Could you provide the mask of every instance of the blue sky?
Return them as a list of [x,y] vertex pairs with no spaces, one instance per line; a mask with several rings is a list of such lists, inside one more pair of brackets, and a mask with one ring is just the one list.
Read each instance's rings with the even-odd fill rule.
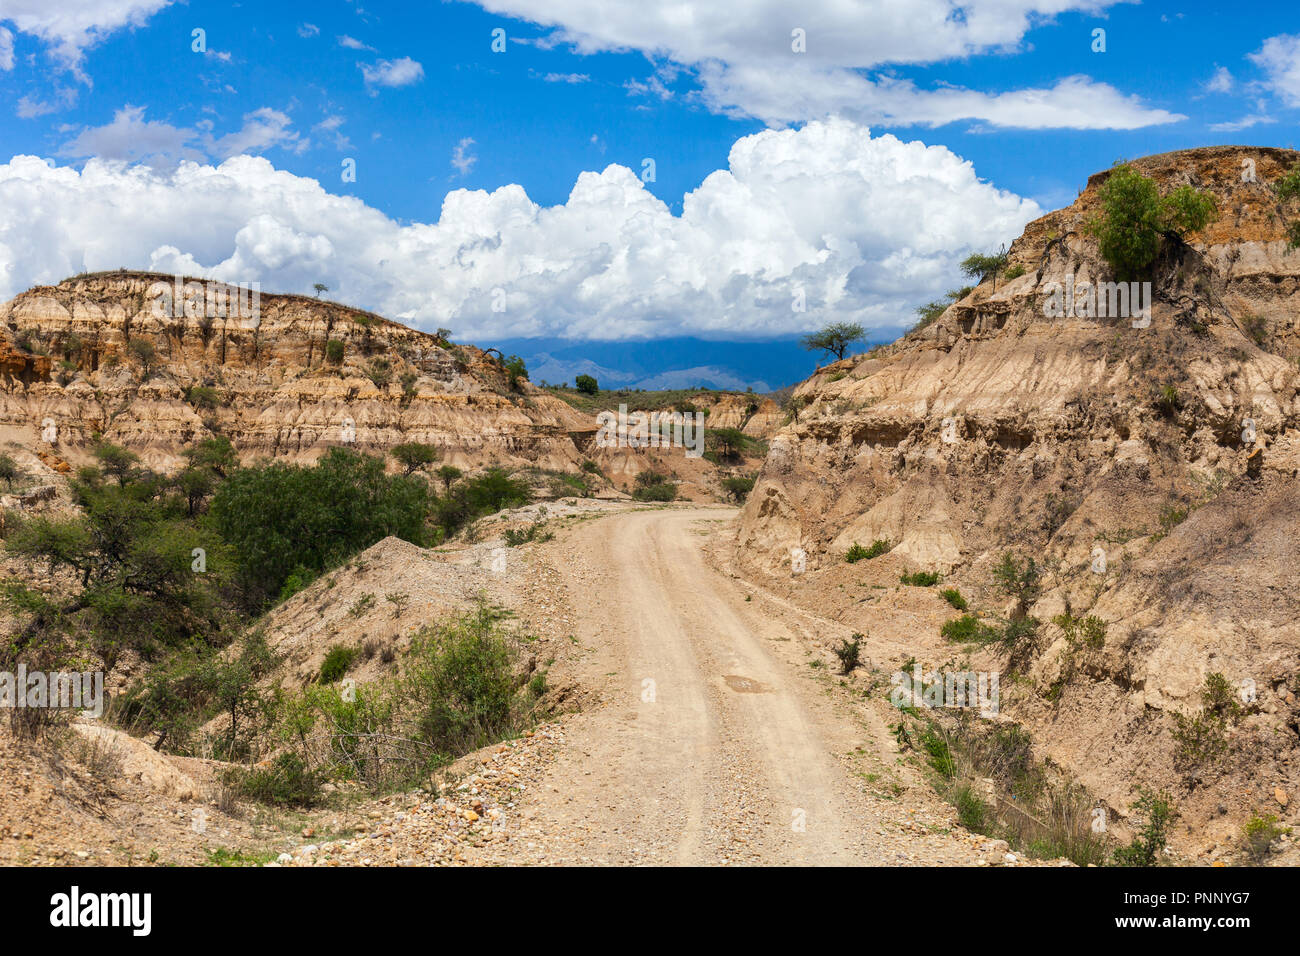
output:
[[[783,339],[829,320],[856,317],[884,337],[909,323],[911,308],[959,282],[954,265],[965,253],[1015,238],[1026,220],[1071,201],[1088,176],[1119,158],[1215,143],[1294,145],[1300,109],[1300,17],[1292,3],[1258,3],[1226,16],[1221,5],[1020,0],[831,3],[742,0],[720,5],[684,0],[513,0],[412,4],[334,0],[310,4],[145,0],[0,0],[0,216],[0,299],[83,268],[155,268],[261,282],[265,290],[303,291],[324,280],[334,296],[429,328],[444,324],[478,337]],[[504,30],[504,52],[493,52],[494,30]]]

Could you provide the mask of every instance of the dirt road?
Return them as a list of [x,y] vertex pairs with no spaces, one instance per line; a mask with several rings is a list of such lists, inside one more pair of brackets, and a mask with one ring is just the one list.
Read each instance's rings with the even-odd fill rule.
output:
[[594,521],[571,533],[560,568],[576,618],[575,637],[584,646],[585,679],[603,687],[606,705],[570,726],[566,747],[525,812],[535,826],[526,858],[551,863],[975,864],[990,855],[981,838],[950,830],[952,813],[900,765],[879,710],[836,687],[836,678],[823,667],[809,666],[807,613],[793,610],[711,567],[702,544],[734,515],[724,508],[632,511]]

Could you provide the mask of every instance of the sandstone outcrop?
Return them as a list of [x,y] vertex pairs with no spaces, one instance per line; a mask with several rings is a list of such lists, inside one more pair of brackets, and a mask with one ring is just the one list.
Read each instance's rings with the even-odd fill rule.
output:
[[[31,289],[0,308],[0,437],[76,460],[96,436],[131,447],[154,467],[174,467],[183,446],[217,433],[229,436],[245,459],[266,455],[312,460],[332,445],[349,444],[361,450],[380,451],[405,440],[439,445],[447,462],[469,467],[490,461],[571,470],[582,461],[575,440],[595,431],[595,425],[563,402],[524,382],[513,389],[499,359],[472,346],[457,345],[366,312],[301,296],[261,294],[255,321],[245,315],[211,315],[205,301],[196,309],[158,307],[158,285],[171,286],[171,276],[124,272],[78,276],[56,286]],[[331,341],[343,343],[341,362],[326,354]]]

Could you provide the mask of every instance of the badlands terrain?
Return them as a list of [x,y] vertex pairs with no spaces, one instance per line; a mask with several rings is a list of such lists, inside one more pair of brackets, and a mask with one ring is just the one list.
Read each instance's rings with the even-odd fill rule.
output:
[[[1045,315],[1052,284],[1104,280],[1107,269],[1086,226],[1110,171],[1095,174],[1072,206],[1031,222],[996,273],[898,341],[820,368],[780,409],[772,398],[704,393],[688,396],[712,429],[737,429],[754,441],[733,453],[688,460],[679,449],[599,448],[591,408],[519,377],[505,357],[329,302],[264,293],[257,327],[203,315],[157,318],[146,300],[158,276],[126,272],[79,276],[0,305],[0,441],[23,475],[5,501],[6,524],[74,513],[78,475],[108,442],[162,474],[182,468],[187,447],[224,435],[245,467],[267,458],[308,464],[339,445],[382,456],[403,441],[427,444],[467,476],[498,466],[529,482],[530,496],[427,547],[385,536],[257,614],[276,665],[259,685],[289,695],[322,686],[334,648],[353,649],[348,678],[363,688],[384,680],[429,625],[490,605],[518,639],[520,679],[534,680],[529,722],[397,789],[337,775],[304,805],[258,802],[232,788],[230,770],[266,767],[293,743],[267,730],[241,762],[197,746],[171,753],[156,735],[81,719],[47,740],[0,734],[0,861],[25,864],[694,864],[1061,865],[1103,863],[1147,827],[1143,787],[1177,807],[1158,858],[1198,864],[1300,863],[1291,835],[1300,785],[1300,601],[1294,591],[1300,423],[1300,253],[1287,246],[1285,211],[1270,186],[1300,159],[1290,150],[1214,147],[1135,161],[1165,192],[1186,184],[1214,195],[1219,215],[1202,231],[1163,245],[1149,324],[1118,317]],[[1001,702],[993,715],[925,708],[890,694],[895,674],[913,670],[1000,673]],[[4,573],[40,588],[67,586],[40,562],[9,555]],[[633,499],[640,473],[671,476],[680,498],[668,504]],[[124,658],[109,684],[122,695],[153,666],[146,655]],[[1251,855],[1245,828],[1267,817],[1278,829]],[[740,508],[722,481],[757,476]],[[210,711],[206,731],[221,735],[221,714]],[[599,394],[613,406],[648,398]]]

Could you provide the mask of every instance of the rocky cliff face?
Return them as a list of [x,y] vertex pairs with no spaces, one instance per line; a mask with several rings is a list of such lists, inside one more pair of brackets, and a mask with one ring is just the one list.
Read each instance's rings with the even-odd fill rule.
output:
[[[23,293],[0,307],[0,438],[26,470],[43,475],[85,460],[96,436],[129,447],[155,468],[172,469],[187,445],[219,433],[229,437],[246,461],[263,455],[310,461],[335,444],[380,453],[401,442],[426,442],[442,448],[444,461],[467,469],[493,463],[574,472],[591,458],[617,487],[629,488],[637,473],[652,468],[679,476],[686,496],[711,500],[719,494],[717,467],[673,449],[598,448],[596,417],[523,380],[513,387],[498,355],[448,341],[360,310],[301,296],[258,294],[206,281],[178,287],[174,276],[116,271],[82,276]],[[779,423],[781,411],[771,399],[701,391],[691,405],[708,413],[707,428],[741,428],[753,438],[767,439]],[[328,355],[330,342],[341,343],[342,357]],[[620,399],[602,395],[616,409]],[[639,410],[632,394],[628,412]],[[752,473],[757,461],[741,463]]]
[[[992,563],[1007,549],[1045,565],[1044,594],[1032,613],[1046,623],[1030,670],[1034,691],[1013,699],[1009,713],[1034,728],[1048,754],[1069,767],[1116,808],[1126,805],[1136,782],[1181,785],[1188,815],[1227,828],[1251,808],[1279,810],[1273,787],[1294,795],[1300,780],[1300,591],[1295,587],[1300,511],[1300,251],[1287,249],[1283,210],[1272,185],[1300,156],[1288,150],[1220,147],[1148,157],[1133,164],[1166,192],[1184,183],[1212,191],[1219,218],[1185,243],[1167,242],[1153,274],[1151,315],[1098,316],[1087,289],[1112,278],[1084,224],[1098,211],[1098,189],[1110,172],[1095,174],[1074,204],[1030,223],[1009,252],[1015,278],[985,282],[931,324],[893,344],[823,369],[796,390],[799,418],[777,433],[739,528],[736,559],[809,603],[834,602],[850,624],[860,616],[840,588],[867,565],[844,565],[846,548],[884,538],[895,546],[884,563],[895,584],[900,569],[939,570],[993,616],[1006,600],[990,587]],[[1213,671],[1255,692],[1223,762],[1175,775],[1172,712],[1195,713],[1205,675]],[[1069,665],[1060,629],[1046,622],[1065,608],[1108,621],[1104,647],[1088,656],[1081,678],[1060,681]],[[949,653],[932,629],[895,623],[903,640],[932,658]],[[805,549],[809,574],[791,576],[791,548]],[[1067,315],[1057,295],[1072,284],[1077,294]]]
[[[406,440],[441,446],[446,461],[466,466],[492,461],[570,470],[582,461],[577,443],[596,426],[561,401],[525,383],[513,390],[499,360],[474,347],[455,345],[372,314],[300,296],[260,294],[256,318],[223,306],[210,308],[206,297],[193,297],[188,312],[180,295],[169,306],[161,291],[174,283],[171,276],[124,272],[80,276],[51,287],[31,289],[0,308],[0,436],[21,445],[78,458],[95,434],[132,448],[158,468],[174,465],[183,446],[217,432],[228,435],[246,458],[269,455],[311,459],[337,443],[375,451]],[[326,355],[330,341],[343,343],[342,360]]]

